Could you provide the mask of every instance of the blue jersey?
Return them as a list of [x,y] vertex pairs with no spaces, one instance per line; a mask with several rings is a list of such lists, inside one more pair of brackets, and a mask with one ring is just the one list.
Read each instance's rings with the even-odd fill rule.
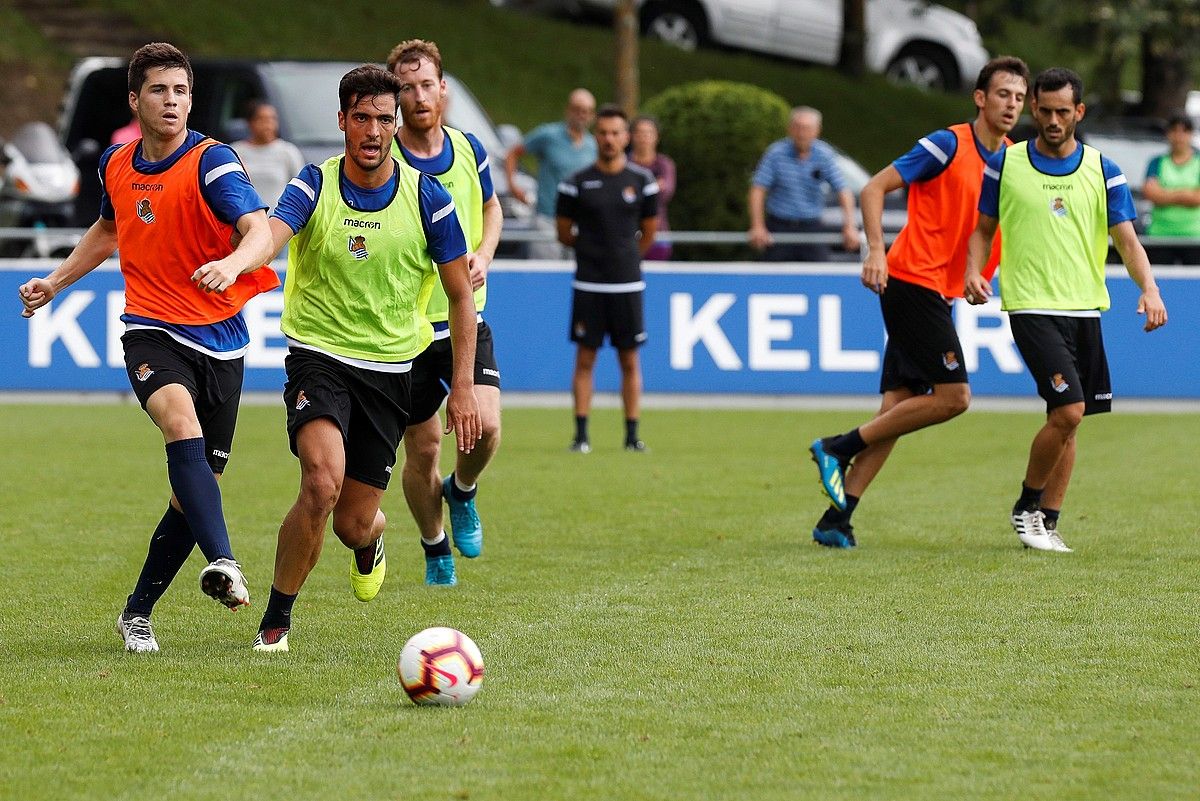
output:
[[[420,158],[404,147],[397,137],[397,145],[410,165],[421,172],[435,176],[444,174],[451,169],[454,161],[454,149],[447,135],[442,151],[432,158]],[[483,203],[488,202],[494,195],[494,187],[490,172],[490,159],[481,142],[471,133],[463,132],[475,154],[477,169],[480,179]]]
[[[201,157],[198,179],[202,196],[216,217],[223,222],[234,225],[244,215],[267,207],[251,184],[235,152],[228,145],[217,144],[208,148]],[[241,312],[230,318],[210,325],[187,325],[173,324],[135,315],[121,315],[129,329],[152,328],[163,330],[180,343],[218,358],[230,359],[240,357],[249,343],[249,334]],[[143,156],[140,142],[135,149],[132,163],[136,171],[148,175],[161,174],[174,166],[183,155],[207,138],[203,134],[189,130],[183,144],[165,159],[155,162],[148,161]],[[101,188],[100,215],[104,220],[115,220],[115,214],[105,183],[105,176],[111,155],[122,145],[113,145],[102,154],[99,166]]]
[[[893,161],[892,165],[897,171],[906,185],[931,180],[941,174],[955,156],[958,146],[958,140],[953,131],[941,129],[922,138],[906,153]],[[982,160],[986,163],[994,153],[985,148],[971,128],[976,148]]]
[[[467,254],[467,245],[450,195],[436,178],[422,173],[418,186],[418,206],[430,256],[436,264],[445,264]],[[271,216],[285,222],[295,234],[305,227],[314,212],[323,181],[319,166],[309,164],[288,184]],[[368,212],[380,211],[388,206],[398,191],[398,175],[394,172],[390,180],[380,187],[371,189],[359,187],[347,179],[343,169],[339,170],[341,196],[351,208]]]
[[[1111,228],[1120,223],[1136,219],[1137,214],[1126,177],[1115,163],[1101,155],[1102,172],[1105,179],[1107,199],[1107,227]],[[1032,164],[1038,171],[1051,176],[1067,176],[1078,170],[1082,162],[1084,149],[1077,145],[1073,153],[1062,159],[1048,157],[1038,151],[1033,140],[1014,144],[1010,147],[1026,147]],[[1000,175],[1003,169],[1005,149],[990,157],[985,169],[981,196],[978,208],[981,214],[998,219]]]

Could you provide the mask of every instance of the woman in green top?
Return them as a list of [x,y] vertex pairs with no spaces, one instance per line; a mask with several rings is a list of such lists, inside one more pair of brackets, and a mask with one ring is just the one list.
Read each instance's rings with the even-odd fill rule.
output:
[[[1180,113],[1169,120],[1166,135],[1169,146],[1169,152],[1152,159],[1148,166],[1143,191],[1145,198],[1155,204],[1147,231],[1151,237],[1176,237],[1200,240],[1200,155],[1191,144],[1195,126],[1189,117]],[[1200,264],[1200,246],[1189,247],[1173,246],[1153,249],[1151,261],[1155,263],[1171,263]]]

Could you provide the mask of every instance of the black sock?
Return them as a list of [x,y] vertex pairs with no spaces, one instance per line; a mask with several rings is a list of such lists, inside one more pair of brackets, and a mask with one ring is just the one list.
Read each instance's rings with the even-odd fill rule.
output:
[[378,540],[376,540],[361,548],[353,550],[356,567],[360,575],[367,575],[374,571],[375,559]]
[[449,480],[450,494],[457,500],[462,501],[466,501],[475,497],[478,489],[477,485],[469,491],[465,491],[460,489],[455,482],[455,475],[452,473]]
[[856,496],[846,495],[846,509],[840,510],[831,504],[827,509],[818,524],[819,528],[825,529],[845,527],[850,525],[851,517],[859,502],[860,498]]
[[638,433],[639,422],[638,419],[625,419],[625,444],[631,444],[635,443],[639,440]]
[[223,513],[220,489],[205,456],[205,442],[203,438],[193,438],[167,443],[166,450],[170,485],[181,506],[192,534],[208,562],[212,562],[219,558],[233,558]]
[[822,439],[822,444],[825,451],[843,461],[849,461],[867,447],[860,434],[859,429],[857,428],[844,434]]
[[272,586],[270,593],[270,598],[260,626],[260,631],[269,629],[278,628],[290,629],[292,608],[297,596],[284,594]]
[[1047,530],[1056,530],[1058,521],[1060,516],[1060,510],[1055,510],[1043,508],[1041,510],[1044,516],[1044,525]]
[[422,537],[421,544],[427,558],[433,558],[451,555],[450,538],[443,533],[438,543],[432,545],[425,542]]
[[155,603],[160,599],[190,554],[195,544],[185,517],[169,505],[167,510],[151,537],[145,562],[132,594],[128,598],[125,612],[149,617]]
[[1013,509],[1014,514],[1024,512],[1037,510],[1040,506],[1043,489],[1034,489],[1027,486],[1022,481],[1022,487],[1021,494]]
[[588,418],[586,415],[582,416],[577,415],[575,418],[575,425],[576,429],[575,438],[576,442],[588,442]]

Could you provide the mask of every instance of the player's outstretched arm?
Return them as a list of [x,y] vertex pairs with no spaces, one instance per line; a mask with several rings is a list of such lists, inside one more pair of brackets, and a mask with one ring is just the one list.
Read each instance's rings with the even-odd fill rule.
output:
[[1147,255],[1130,221],[1124,221],[1110,228],[1109,233],[1130,277],[1138,286],[1141,291],[1137,307],[1137,314],[1145,314],[1144,330],[1148,332],[1156,329],[1167,323],[1167,312],[1153,275]]
[[991,283],[981,275],[992,249],[992,244],[998,225],[997,218],[980,213],[976,227],[969,239],[964,285],[964,297],[971,305],[980,305],[986,303],[992,292]]
[[222,292],[234,283],[241,274],[250,272],[268,263],[277,251],[272,249],[273,241],[272,232],[264,210],[259,209],[241,216],[236,223],[237,236],[234,252],[222,259],[201,265],[194,273],[191,280],[204,292]]
[[862,215],[864,233],[867,241],[868,252],[863,264],[861,279],[862,285],[880,295],[886,289],[887,277],[886,247],[884,241],[882,217],[886,194],[904,187],[903,179],[893,164],[889,165],[874,175],[864,187],[860,195],[860,204]]
[[19,287],[19,295],[24,307],[22,317],[32,317],[36,310],[47,304],[63,289],[69,286],[94,269],[113,254],[117,247],[117,231],[115,221],[101,217],[88,229],[71,253],[57,268],[44,278],[33,278]]
[[447,403],[445,433],[455,432],[459,451],[470,453],[483,433],[474,388],[474,375],[477,325],[473,294],[467,264],[467,256],[464,255],[450,262],[438,265],[440,278],[449,302],[449,318],[453,359],[453,381]]

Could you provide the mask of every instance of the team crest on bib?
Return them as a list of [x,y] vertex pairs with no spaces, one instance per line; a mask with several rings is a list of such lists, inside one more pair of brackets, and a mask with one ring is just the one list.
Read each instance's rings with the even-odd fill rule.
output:
[[1070,386],[1061,373],[1054,373],[1050,380],[1053,390],[1060,394],[1068,390]]
[[367,259],[369,254],[367,248],[364,235],[355,235],[348,238],[348,250],[356,259],[361,260]]
[[1068,216],[1068,211],[1062,197],[1055,197],[1050,202],[1050,209],[1054,215],[1064,218]]
[[155,216],[151,206],[151,202],[149,198],[142,198],[136,202],[136,212],[138,217],[145,223],[150,224],[155,221]]
[[959,368],[960,364],[954,351],[948,351],[942,354],[943,366],[949,371],[953,371]]
[[625,186],[622,191],[622,197],[626,203],[634,203],[637,198],[637,193],[635,188],[631,186]]

